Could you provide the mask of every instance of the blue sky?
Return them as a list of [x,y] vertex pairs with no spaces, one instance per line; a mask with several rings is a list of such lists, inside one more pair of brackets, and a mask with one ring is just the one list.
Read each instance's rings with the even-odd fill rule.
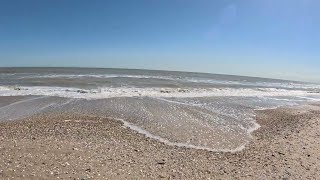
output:
[[316,0],[133,0],[30,0],[26,1],[16,0],[0,0],[0,66],[67,66],[135,68],[194,71],[267,77],[313,81],[320,82],[320,1]]

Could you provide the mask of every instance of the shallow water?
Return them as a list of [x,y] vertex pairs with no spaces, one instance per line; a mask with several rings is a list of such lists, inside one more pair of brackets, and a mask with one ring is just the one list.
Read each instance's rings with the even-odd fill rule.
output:
[[[0,120],[14,120],[29,116],[36,113],[55,112],[67,112],[83,114],[92,116],[111,117],[123,121],[125,125],[148,136],[169,144],[216,151],[232,151],[241,150],[251,139],[250,133],[259,127],[255,120],[254,110],[284,106],[298,105],[308,102],[320,100],[319,90],[320,86],[315,84],[268,79],[234,76],[179,72],[133,70],[58,68],[36,68],[6,69],[0,68],[0,95],[3,102],[0,107]],[[17,96],[16,100],[5,101],[7,96]]]

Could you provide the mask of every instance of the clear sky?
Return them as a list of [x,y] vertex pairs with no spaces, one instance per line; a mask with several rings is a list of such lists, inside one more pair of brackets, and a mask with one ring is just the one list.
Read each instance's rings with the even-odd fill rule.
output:
[[320,0],[314,0],[0,0],[0,66],[65,66],[133,68],[193,71],[266,77],[313,81],[320,82]]

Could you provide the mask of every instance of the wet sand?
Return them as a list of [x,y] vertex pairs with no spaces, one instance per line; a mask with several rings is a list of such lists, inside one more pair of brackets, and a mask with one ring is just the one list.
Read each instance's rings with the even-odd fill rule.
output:
[[317,179],[320,175],[320,105],[306,106],[286,109],[266,110],[257,112],[257,121],[262,127],[253,133],[253,140],[243,151],[235,153],[209,152],[204,150],[198,150],[166,145],[122,126],[121,122],[115,120],[99,118],[73,114],[44,114],[31,117],[19,121],[1,122],[0,129],[0,179],[121,179]]

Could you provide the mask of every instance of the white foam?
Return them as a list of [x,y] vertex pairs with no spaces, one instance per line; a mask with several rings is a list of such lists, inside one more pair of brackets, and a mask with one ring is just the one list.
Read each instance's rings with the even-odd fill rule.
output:
[[179,98],[198,97],[230,96],[253,97],[276,96],[305,96],[310,95],[308,92],[300,90],[289,90],[270,88],[243,88],[239,89],[231,88],[195,88],[183,89],[183,90],[175,88],[142,88],[126,87],[112,88],[108,87],[104,88],[87,90],[74,88],[58,87],[47,87],[43,86],[23,87],[16,88],[12,87],[0,86],[0,96],[15,96],[38,95],[49,96],[66,97],[73,98],[96,99],[100,99],[118,97],[135,97],[139,96],[144,97],[175,97]]
[[320,95],[316,97],[309,97],[301,96],[297,96],[297,97],[310,101],[320,101]]
[[243,150],[249,142],[249,141],[238,147],[234,149],[214,149],[203,146],[196,146],[191,144],[183,143],[173,142],[169,140],[153,134],[148,131],[145,130],[140,127],[133,124],[120,118],[108,117],[101,117],[104,118],[112,119],[123,122],[123,126],[133,130],[149,138],[153,139],[170,146],[184,147],[184,148],[201,150],[205,150],[213,152],[226,152],[235,153]]
[[[0,86],[0,96],[21,96],[30,95],[53,96],[73,98],[96,99],[100,99],[116,97],[133,97],[138,96],[155,98],[167,102],[185,105],[198,106],[199,104],[181,102],[165,98],[172,97],[200,97],[223,96],[261,97],[284,96],[306,97],[306,95],[310,95],[307,91],[289,90],[270,88],[241,88],[237,89],[233,88],[191,88],[187,89],[167,88],[166,89],[160,88],[134,88],[130,87],[108,88],[104,88],[88,90],[83,90],[75,88],[57,87],[21,87],[17,88],[13,87]],[[122,121],[125,126],[142,134],[150,138],[155,139],[167,145],[204,150],[226,152],[235,152],[243,150],[250,140],[246,141],[233,149],[224,149],[219,148],[215,149],[208,147],[204,144],[199,145],[199,146],[187,143],[174,142],[159,136],[123,119],[118,118],[116,119]],[[251,136],[252,132],[261,127],[251,118],[247,120],[251,122],[249,127],[242,127]],[[42,106],[45,108],[50,107],[55,104],[52,103],[46,106]],[[68,103],[73,100],[70,100],[62,103]],[[223,112],[218,113],[223,115]]]
[[231,80],[226,80],[208,79],[190,78],[186,78],[184,79],[180,79],[178,80],[189,82],[200,83],[215,84],[234,85],[238,85],[249,86],[254,87],[254,86],[270,88],[275,87],[279,88],[296,89],[320,89],[320,85],[318,84],[305,83],[293,82],[249,82],[246,80],[241,81]]

